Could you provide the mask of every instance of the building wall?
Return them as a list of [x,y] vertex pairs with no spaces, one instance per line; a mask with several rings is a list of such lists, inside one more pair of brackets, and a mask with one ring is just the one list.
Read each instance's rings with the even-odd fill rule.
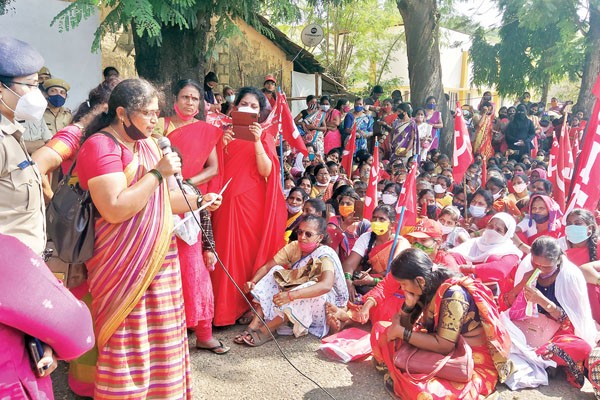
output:
[[65,79],[72,86],[65,106],[75,108],[86,98],[89,91],[101,81],[101,53],[91,53],[91,46],[94,34],[99,22],[99,16],[97,15],[85,20],[76,28],[67,32],[59,32],[58,26],[50,26],[52,19],[70,3],[66,1],[56,0],[19,0],[10,4],[15,7],[5,15],[0,16],[0,35],[12,36],[29,43],[43,55],[45,63],[54,77]]
[[228,85],[236,89],[248,85],[262,88],[265,75],[272,74],[276,77],[278,84],[286,94],[291,93],[291,79],[293,68],[293,63],[287,57],[286,53],[278,47],[269,39],[244,22],[238,21],[238,27],[243,35],[235,35],[227,40],[224,44],[216,46],[214,58],[210,59],[209,68],[217,73],[220,84],[218,90],[222,90],[223,85]]

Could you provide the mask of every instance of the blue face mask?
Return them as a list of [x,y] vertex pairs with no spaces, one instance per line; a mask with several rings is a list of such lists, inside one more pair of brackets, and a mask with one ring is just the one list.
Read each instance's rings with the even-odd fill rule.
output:
[[432,110],[436,108],[436,104],[430,103],[431,104],[427,104],[427,108],[429,109],[433,109]]
[[567,225],[565,229],[566,236],[568,241],[574,244],[578,244],[583,242],[587,240],[590,236],[587,226],[575,225]]
[[355,112],[360,112],[364,110],[364,107],[362,106],[355,106]]
[[50,95],[52,96],[48,96],[48,100],[51,105],[55,107],[61,107],[65,104],[66,100],[66,98],[60,95]]
[[310,153],[308,156],[309,160],[312,161],[314,160],[315,156],[315,154],[314,153]]

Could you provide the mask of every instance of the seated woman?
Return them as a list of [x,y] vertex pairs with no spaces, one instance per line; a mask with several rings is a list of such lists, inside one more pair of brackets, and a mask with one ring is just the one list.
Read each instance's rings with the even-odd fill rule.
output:
[[[396,222],[396,212],[392,206],[383,205],[375,208],[371,222],[371,232],[363,233],[356,241],[350,254],[342,264],[351,302],[361,302],[358,296],[366,293],[381,281],[387,273],[394,237]],[[410,247],[409,242],[400,236],[394,252],[394,258],[403,250]]]
[[[588,358],[595,341],[596,330],[586,292],[586,283],[582,272],[563,255],[557,240],[543,235],[532,243],[531,252],[520,264],[515,277],[515,282],[519,282],[514,288],[503,296],[503,300],[512,308],[502,313],[502,319],[509,332],[513,343],[509,359],[519,367],[519,373],[509,377],[507,384],[512,390],[547,383],[547,374],[545,369],[550,366],[565,367],[568,382],[580,389],[584,382],[584,361]],[[527,316],[525,309],[527,301],[534,305],[532,316]],[[534,270],[540,270],[539,276],[529,285]]]
[[[331,248],[323,244],[327,237],[325,219],[311,215],[302,218],[296,231],[299,239],[283,247],[275,256],[256,272],[252,279],[245,286],[245,291],[252,294],[258,312],[272,332],[288,320],[293,326],[293,332],[296,338],[310,333],[318,337],[324,337],[328,332],[326,321],[325,304],[329,302],[343,307],[349,299],[340,260]],[[271,334],[262,324],[256,315],[247,329],[235,338],[234,342],[254,347],[259,346],[272,339]]]
[[[510,347],[510,339],[499,319],[497,308],[488,289],[470,277],[459,277],[447,269],[435,265],[425,253],[417,249],[408,249],[400,254],[392,263],[391,274],[399,283],[406,297],[400,313],[393,318],[391,323],[380,322],[374,325],[371,337],[373,356],[380,365],[384,363],[388,370],[384,380],[387,389],[391,395],[404,400],[425,398],[438,400],[450,398],[477,399],[492,393],[498,380],[503,381],[507,370],[506,362]],[[467,383],[452,381],[435,376],[430,379],[423,379],[426,375],[414,373],[412,375],[395,366],[398,361],[395,356],[400,347],[409,344],[422,351],[446,355],[455,349],[461,337],[472,350],[473,359],[477,361],[474,366],[472,375]]]
[[464,274],[472,274],[486,284],[495,282],[498,286],[494,294],[498,297],[499,293],[504,293],[512,288],[511,273],[518,264],[523,253],[515,246],[512,240],[515,231],[516,223],[513,217],[503,212],[494,215],[489,221],[481,237],[470,239],[464,243],[450,250],[460,267],[460,271]]
[[370,229],[370,221],[355,216],[355,203],[361,199],[351,186],[346,185],[338,188],[329,203],[332,207],[335,214],[328,221],[327,231],[331,239],[330,247],[334,249],[339,256],[342,263],[349,256],[356,241],[361,235]]
[[485,228],[495,212],[493,208],[493,196],[490,191],[483,189],[478,189],[473,195],[469,203],[468,211],[469,217],[463,221],[464,226],[467,231],[473,233]]
[[430,189],[423,189],[418,192],[417,203],[417,207],[418,217],[428,217],[426,218],[437,220],[439,209],[438,205],[435,198],[435,193]]
[[301,187],[295,187],[290,190],[286,200],[287,213],[287,217],[285,237],[287,243],[292,232],[298,224],[299,220],[303,213],[304,202],[308,199],[308,196]]
[[440,247],[445,250],[453,248],[470,239],[468,232],[463,228],[459,226],[460,217],[461,217],[459,209],[454,206],[447,206],[442,209],[438,218],[438,221],[441,225],[444,241]]
[[559,239],[559,243],[564,251],[567,258],[573,263],[582,269],[587,283],[588,295],[593,316],[596,322],[600,325],[600,282],[598,279],[598,273],[600,265],[597,261],[600,248],[598,241],[598,228],[593,213],[584,209],[575,209],[567,215],[565,231],[566,237]]
[[534,240],[541,236],[550,236],[556,238],[563,236],[563,229],[561,220],[563,215],[559,205],[551,198],[545,195],[536,194],[531,196],[529,204],[529,214],[516,226],[516,234],[514,238],[515,243],[521,250],[527,254],[529,253],[529,249]]
[[529,181],[526,175],[521,173],[517,173],[512,178],[512,188],[509,194],[505,198],[506,211],[510,213],[519,223],[525,215],[529,201],[529,196],[528,185]]
[[331,198],[333,190],[333,184],[330,179],[330,175],[326,165],[322,164],[318,164],[314,170],[314,176],[316,179],[315,185],[312,188],[310,195],[311,198],[319,198],[325,201],[329,200]]

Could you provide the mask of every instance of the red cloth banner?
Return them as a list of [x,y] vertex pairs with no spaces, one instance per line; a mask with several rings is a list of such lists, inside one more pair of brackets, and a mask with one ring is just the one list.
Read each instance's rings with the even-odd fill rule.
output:
[[279,92],[276,105],[274,112],[278,114],[278,119],[281,126],[281,133],[284,140],[289,143],[292,148],[294,148],[306,156],[309,156],[304,142],[295,124],[288,105],[285,94]]
[[461,106],[459,102],[457,102],[457,107],[454,122],[454,137],[453,160],[453,169],[452,167],[453,178],[456,183],[461,183],[465,173],[474,160],[472,152],[472,148],[468,131],[463,115]]
[[568,133],[567,124],[563,122],[560,138],[559,140],[554,136],[548,169],[548,179],[553,183],[553,197],[560,207],[563,212],[566,206],[566,201],[571,182],[574,166],[574,158]]
[[378,198],[377,187],[379,179],[380,166],[379,157],[379,144],[376,140],[373,155],[373,162],[370,170],[369,181],[365,197],[364,218],[371,220],[373,212],[378,203]]
[[356,148],[356,124],[353,124],[350,137],[343,152],[342,166],[349,179],[352,175],[352,168],[353,158]]
[[412,226],[416,225],[417,213],[416,215],[417,205],[416,180],[416,173],[417,171],[416,164],[413,164],[402,187],[396,208],[397,216],[397,222],[399,222],[402,209],[402,207],[405,207],[404,218],[403,216],[402,226]]
[[586,127],[583,149],[579,156],[577,168],[575,172],[571,195],[565,215],[575,208],[585,208],[589,210],[595,210],[600,197],[600,163],[600,126],[599,122],[600,110],[600,74],[596,81],[592,92],[596,98],[596,100],[590,120]]

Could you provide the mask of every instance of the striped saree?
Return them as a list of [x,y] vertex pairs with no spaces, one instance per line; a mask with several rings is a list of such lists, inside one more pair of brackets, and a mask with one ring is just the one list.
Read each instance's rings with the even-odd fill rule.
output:
[[[172,399],[191,398],[189,357],[181,283],[175,242],[172,233],[171,211],[166,182],[152,195],[145,208],[132,218],[119,224],[111,224],[100,217],[96,222],[95,255],[86,263],[88,270],[88,280],[92,297],[92,311],[97,339],[98,355],[95,378],[94,399],[142,399],[149,398]],[[124,170],[129,187],[140,179],[160,160],[159,151],[152,139],[137,141],[137,152],[132,161]]]

